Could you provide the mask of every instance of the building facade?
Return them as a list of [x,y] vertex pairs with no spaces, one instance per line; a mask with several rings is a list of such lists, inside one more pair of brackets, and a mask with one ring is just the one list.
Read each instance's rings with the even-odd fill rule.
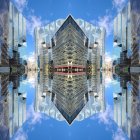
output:
[[10,0],[0,0],[0,103],[1,109],[0,116],[1,120],[0,127],[0,131],[3,130],[3,132],[0,132],[0,139],[2,139],[9,140],[22,124],[25,122],[26,118],[26,94],[24,93],[19,93],[20,82],[26,78],[25,69],[26,61],[22,60],[20,54],[20,48],[26,46],[26,21],[22,14],[20,13]]
[[0,3],[1,3],[0,8],[0,61],[1,67],[8,67],[14,65],[18,65],[20,62],[20,56],[19,47],[25,47],[26,45],[26,21],[22,14],[18,12],[17,8],[8,0],[1,0]]
[[[121,89],[122,89],[121,93],[115,94],[114,99],[114,119],[119,126],[127,133],[130,139],[133,139],[138,140],[140,136],[137,131],[140,131],[140,122],[139,118],[140,118],[138,107],[139,106],[140,86],[140,75],[139,77],[140,71],[140,44],[139,42],[140,38],[139,34],[140,16],[140,9],[139,11],[140,4],[138,0],[130,0],[128,3],[117,16],[114,20],[114,47],[119,47],[120,49],[120,55],[118,59],[114,61],[113,65],[115,66],[114,73],[116,73],[119,78],[120,82]],[[131,91],[129,88],[128,84],[132,85],[131,86]],[[117,115],[117,113],[119,117],[120,116],[118,119]]]
[[[85,112],[89,106],[85,106],[89,99],[89,97],[94,98],[95,102],[97,101],[99,104],[97,111],[91,110],[89,114],[93,114],[105,110],[104,97],[104,77],[101,72],[104,67],[104,57],[105,35],[105,30],[102,28],[93,26],[93,25],[81,19],[74,19],[71,15],[64,19],[59,19],[43,27],[37,27],[35,30],[35,39],[37,66],[39,71],[38,74],[38,78],[36,86],[36,96],[35,111],[41,111],[39,108],[40,104],[42,106],[41,100],[49,96],[49,98],[55,105],[63,117],[61,118],[65,118],[70,125],[76,117],[84,107]],[[87,117],[82,115],[82,117],[79,117],[79,121]],[[103,98],[103,102],[101,101]]]

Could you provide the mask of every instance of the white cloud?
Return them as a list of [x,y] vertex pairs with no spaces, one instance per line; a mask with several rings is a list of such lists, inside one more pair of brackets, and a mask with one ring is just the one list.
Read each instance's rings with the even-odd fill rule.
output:
[[33,63],[35,62],[35,52],[31,52],[28,57],[27,60],[28,62]]
[[26,133],[24,132],[22,128],[20,128],[17,132],[14,138],[16,140],[27,140],[27,138],[28,138]]
[[103,123],[107,125],[108,126],[110,126],[112,124],[111,120],[113,120],[113,111],[110,105],[107,105],[106,110],[105,111],[91,117],[91,119],[94,119],[92,120],[97,119],[99,120],[99,123]]
[[105,55],[105,63],[111,63],[119,57],[120,56],[118,56],[115,54],[111,54],[110,52],[106,52]]
[[28,119],[32,120],[28,123],[31,125],[35,125],[37,123],[41,123],[41,119],[43,118],[41,113],[35,112],[32,104],[27,111],[27,121]]
[[113,140],[126,140],[125,136],[124,135],[124,134],[121,129],[118,129],[116,133],[115,131],[115,134],[113,136]]
[[126,140],[124,133],[120,128],[116,128],[118,129],[114,131],[112,128],[113,122],[113,118],[114,114],[113,116],[113,110],[110,105],[107,105],[106,110],[105,112],[100,113],[96,116],[91,118],[92,119],[99,119],[99,123],[104,123],[106,126],[106,130],[110,130],[109,129],[111,130],[113,134],[112,139],[115,140]]
[[115,80],[111,77],[105,77],[105,87],[108,88],[112,87],[113,86],[118,84],[117,80]]
[[108,105],[107,104],[106,111],[105,112],[99,113],[98,117],[99,121],[100,122],[101,122],[108,125],[112,123],[109,121],[113,119],[113,112],[112,108]]
[[33,36],[34,31],[35,27],[40,27],[42,24],[41,17],[38,17],[34,15],[30,15],[28,18],[27,23],[27,32],[31,35]]
[[23,59],[27,60],[28,63],[34,64],[36,60],[35,59],[35,52],[33,52],[35,51],[31,52],[27,55],[22,56]]
[[[26,80],[22,81],[22,84],[26,85],[30,85],[31,88],[35,88],[35,84],[37,75],[37,73],[35,73],[34,71],[29,73],[28,71],[28,76]],[[35,53],[33,52],[31,52],[28,56],[26,55],[25,54],[24,59],[26,59],[28,64],[28,68],[35,68]]]
[[36,76],[35,72],[34,74],[33,72],[32,75],[28,74],[28,78],[26,80],[22,81],[22,84],[26,85],[30,85],[31,88],[35,88]]
[[23,12],[24,8],[28,7],[27,6],[28,1],[26,0],[14,0],[15,3],[17,7],[20,12]]
[[34,36],[34,31],[35,27],[40,27],[46,24],[48,24],[49,20],[42,20],[42,18],[31,14],[31,15],[28,16],[27,21],[27,31],[29,35]]
[[102,17],[98,17],[98,19],[96,20],[91,20],[91,24],[92,23],[97,26],[103,27],[107,30],[106,31],[107,36],[111,35],[113,32],[113,20],[111,15],[107,13],[109,12],[108,11],[106,12],[107,14]]
[[98,26],[104,27],[106,30],[107,36],[111,35],[113,30],[113,21],[110,15],[106,15],[102,17],[99,17],[98,23],[97,21]]
[[31,88],[35,88],[35,75],[31,77],[30,77],[21,83],[23,83],[25,85],[30,85]]
[[[112,11],[108,9],[107,8],[106,13],[104,16],[100,17],[99,16],[97,21],[93,20],[91,22],[98,26],[104,27],[106,30],[107,36],[111,35],[113,32],[113,21],[114,23],[113,19],[112,14],[111,15]],[[113,7],[117,9],[118,12],[124,7],[127,1],[128,0],[113,0],[112,3],[113,3]]]
[[35,112],[33,107],[33,103],[32,105],[30,105],[27,111],[26,121],[27,120],[29,120],[27,124],[28,126],[29,127],[25,130],[27,131],[23,130],[23,128],[18,129],[18,130],[15,135],[14,138],[14,140],[27,140],[28,138],[27,134],[28,132],[33,130],[36,123],[41,123],[42,121],[42,119],[46,119],[47,121],[48,117],[46,115],[44,118],[43,114],[39,113],[40,112]]
[[[27,9],[29,14],[26,18],[27,25],[26,23],[27,27],[27,32],[28,34],[33,36],[34,34],[34,29],[35,27],[39,27],[43,25],[44,24],[46,24],[50,21],[46,20],[42,20],[40,16],[35,16],[34,13],[34,9],[29,8],[31,9],[29,9],[27,6],[28,2],[28,0],[13,0],[15,4],[20,12],[24,12],[23,11],[26,7],[26,11]],[[53,16],[53,13],[50,14]]]
[[108,77],[106,77],[105,80],[105,87],[108,88],[112,86],[112,78]]
[[117,10],[118,12],[122,10],[122,9],[126,3],[127,0],[113,0],[113,5]]
[[109,63],[112,62],[112,57],[109,52],[106,52],[105,55],[105,63]]

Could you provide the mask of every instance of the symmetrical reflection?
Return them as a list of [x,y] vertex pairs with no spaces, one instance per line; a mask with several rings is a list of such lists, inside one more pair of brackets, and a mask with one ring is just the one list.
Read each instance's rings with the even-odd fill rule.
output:
[[[105,31],[101,28],[97,28],[92,25],[81,20],[81,25],[84,24],[86,25],[81,29],[79,24],[70,15],[63,23],[60,27],[56,33],[53,29],[54,34],[51,39],[51,32],[52,28],[47,31],[41,30],[50,26],[47,25],[46,27],[38,28],[36,30],[36,53],[38,60],[39,78],[36,93],[37,91],[36,101],[40,95],[43,99],[41,100],[45,100],[46,96],[49,95],[51,100],[60,113],[54,116],[57,118],[65,118],[70,125],[87,103],[93,97],[92,101],[93,107],[91,112],[90,108],[85,116],[79,116],[79,119],[85,118],[93,113],[98,113],[96,112],[104,111],[104,88],[102,72],[102,58],[104,58],[104,43]],[[87,35],[83,30],[85,26],[89,26],[89,31]],[[57,26],[57,21],[52,25],[54,29],[56,24]],[[42,111],[41,107],[35,107],[39,109],[38,110]],[[47,37],[50,35],[50,41]],[[35,106],[40,105],[39,103]]]
[[114,47],[119,48],[120,54],[118,59],[114,60],[113,65],[113,78],[119,81],[120,83],[121,90],[119,91],[115,91],[114,96],[114,119],[118,126],[122,128],[124,132],[126,132],[127,133],[129,138],[133,140],[138,140],[140,137],[140,106],[140,52],[139,43],[140,35],[139,37],[140,17],[140,11],[139,9],[140,5],[138,1],[139,0],[131,0],[126,7],[123,8],[122,12],[120,12],[114,21]]
[[[114,122],[118,125],[131,140],[139,140],[140,136],[140,40],[140,5],[139,0],[131,0],[116,17],[114,20],[114,56],[110,67],[105,61],[105,40],[106,36],[105,29],[101,27],[97,27],[81,19],[75,19],[70,15],[65,19],[59,19],[45,26],[35,28],[35,58],[34,63],[30,64],[30,62],[22,59],[22,55],[24,48],[26,45],[26,22],[24,17],[18,11],[9,0],[0,0],[0,140],[6,140],[11,139],[20,127],[26,122],[27,106],[27,98],[32,95],[27,93],[28,89],[24,90],[24,85],[30,76],[34,77],[35,81],[35,92],[32,104],[35,112],[46,114],[46,115],[59,121],[65,121],[70,125],[76,121],[81,121],[96,114],[102,113],[106,111],[107,101],[111,99],[113,106]],[[105,92],[105,76],[109,71],[112,77],[119,85],[119,86],[111,84],[113,91],[112,95],[107,99]]]
[[26,36],[25,19],[18,11],[13,5],[12,3],[6,0],[1,0],[0,3],[0,139],[3,140],[7,140],[12,137],[15,132],[20,128],[25,121],[26,119],[26,93],[20,90],[20,83],[21,81],[26,79],[27,75],[26,77],[27,62],[20,57],[20,49],[25,47],[26,40]]

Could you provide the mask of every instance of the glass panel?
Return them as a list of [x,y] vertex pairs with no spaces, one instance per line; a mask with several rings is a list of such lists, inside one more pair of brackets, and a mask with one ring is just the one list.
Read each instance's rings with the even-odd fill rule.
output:
[[118,19],[117,16],[114,20],[114,39],[117,39],[118,31],[118,21],[117,23]]
[[14,6],[14,11],[12,12],[14,12],[13,16],[14,26],[14,49],[17,50],[18,42],[18,12],[16,8]]
[[117,34],[118,40],[118,44],[121,44],[122,42],[122,20],[121,13],[119,13],[118,18],[118,36]]
[[131,46],[132,40],[131,26],[131,7],[129,2],[128,5],[128,10],[127,8],[128,12],[127,26],[127,45],[128,53],[127,54],[128,58],[130,58],[132,54]]
[[122,12],[122,49],[123,51],[126,50],[126,33],[127,35],[126,28],[128,27],[126,27],[127,13],[127,7],[125,7]]
[[19,35],[19,43],[22,44],[23,36],[23,19],[21,14],[19,12],[19,23],[18,21],[19,25],[18,23]]
[[26,20],[23,16],[23,22],[22,20],[23,24],[23,38],[26,38]]

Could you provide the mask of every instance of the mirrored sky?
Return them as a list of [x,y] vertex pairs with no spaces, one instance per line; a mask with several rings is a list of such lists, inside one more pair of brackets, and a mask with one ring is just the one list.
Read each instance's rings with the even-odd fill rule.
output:
[[[11,140],[130,140],[129,135],[122,130],[114,120],[114,93],[120,93],[122,89],[121,90],[120,83],[120,79],[114,80],[111,71],[103,72],[99,73],[101,79],[101,73],[104,77],[104,103],[105,109],[101,111],[88,115],[87,111],[91,109],[92,99],[85,108],[83,106],[83,112],[80,114],[85,115],[80,121],[80,115],[75,119],[71,125],[66,121],[54,104],[50,102],[49,97],[45,97],[47,104],[43,104],[43,100],[37,99],[39,80],[43,80],[41,79],[41,74],[36,71],[31,71],[27,73],[27,80],[20,80],[20,85],[18,89],[20,93],[26,93],[26,118],[16,132],[12,132]],[[26,60],[30,62],[35,63],[35,47],[34,28],[44,26],[49,24],[59,19],[65,20],[70,14],[75,19],[81,19],[95,26],[103,26],[106,30],[105,53],[106,58],[105,63],[109,63],[118,56],[120,52],[120,48],[113,48],[113,20],[128,1],[126,0],[35,0],[10,0],[15,4],[18,9],[24,16],[27,20],[27,47],[23,49],[21,48],[19,49],[21,53],[21,57]],[[53,113],[59,114],[58,118]],[[39,102],[40,106],[36,103]],[[3,133],[3,129],[0,133]],[[12,116],[9,117],[12,119]]]
[[[35,96],[35,79],[33,76],[28,78],[27,82],[24,83],[27,90],[27,96],[28,94],[27,103],[27,112],[31,113],[31,116],[29,113],[29,120],[27,120],[19,131],[15,135],[14,139],[21,135],[22,136],[32,140],[39,139],[45,139],[43,138],[52,139],[70,139],[74,140],[83,139],[104,139],[108,140],[117,139],[127,139],[127,137],[116,125],[113,120],[113,96],[114,86],[116,90],[118,86],[119,88],[119,83],[111,82],[109,78],[106,79],[106,86],[105,91],[106,105],[107,107],[105,112],[88,118],[80,122],[75,122],[69,127],[66,122],[60,122],[48,116],[40,114],[36,114],[33,110],[33,104]],[[17,6],[22,12],[29,21],[29,25],[27,25],[27,38],[28,46],[26,49],[26,57],[30,57],[31,59],[35,48],[34,47],[33,28],[36,26],[46,25],[47,24],[61,18],[65,19],[70,13],[74,18],[80,18],[95,25],[104,26],[107,32],[106,45],[106,54],[110,58],[112,54],[113,50],[112,44],[113,38],[113,24],[112,26],[113,19],[117,14],[120,9],[125,5],[126,1],[119,2],[110,0],[102,1],[104,0],[66,0],[39,0],[41,1],[27,0],[29,1],[24,0],[20,1],[16,0],[14,1]]]

